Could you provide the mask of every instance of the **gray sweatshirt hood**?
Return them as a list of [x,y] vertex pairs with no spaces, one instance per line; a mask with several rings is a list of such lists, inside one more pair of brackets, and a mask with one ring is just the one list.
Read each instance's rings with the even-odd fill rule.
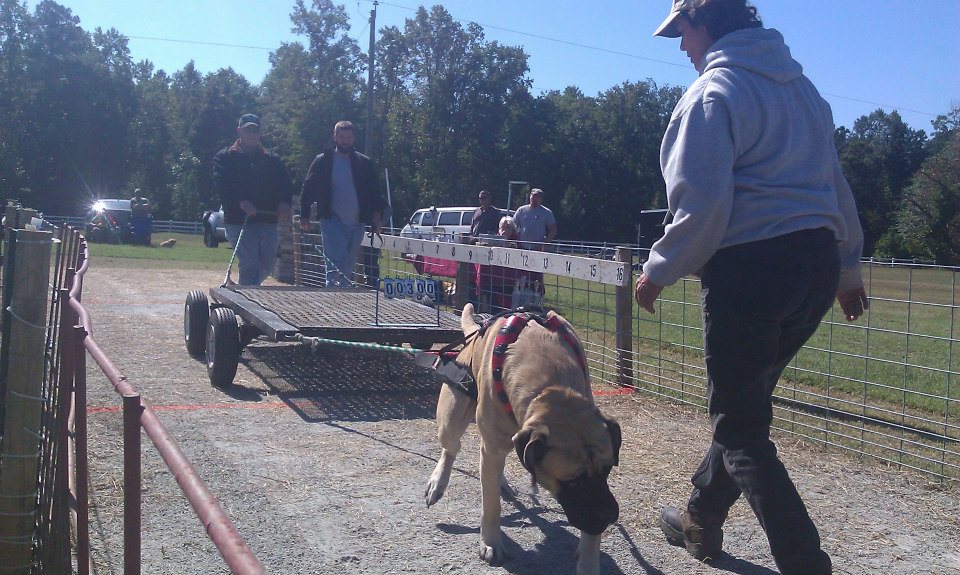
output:
[[803,70],[801,65],[793,59],[782,35],[775,29],[754,28],[739,30],[728,34],[713,44],[704,57],[705,62],[704,73],[717,68],[741,68],[767,77],[779,83],[785,83],[793,80],[802,75]]

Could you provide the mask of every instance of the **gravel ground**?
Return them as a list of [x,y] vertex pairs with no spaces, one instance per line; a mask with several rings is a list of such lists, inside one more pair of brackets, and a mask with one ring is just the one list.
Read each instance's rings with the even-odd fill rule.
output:
[[[522,495],[505,503],[502,524],[507,537],[508,561],[500,568],[488,567],[478,559],[480,500],[477,437],[471,428],[445,498],[427,510],[422,494],[439,452],[432,419],[439,382],[436,375],[397,353],[327,346],[316,354],[295,346],[256,341],[244,353],[234,387],[224,390],[211,387],[203,364],[187,355],[182,338],[182,308],[186,292],[219,284],[223,270],[151,269],[149,262],[93,261],[85,280],[83,301],[93,317],[92,336],[152,406],[228,514],[254,553],[271,574],[511,573],[521,575],[573,573],[577,532],[568,526],[558,504],[543,492],[539,500],[525,493],[529,477],[514,459],[508,462],[507,476]],[[804,497],[839,574],[960,574],[957,489],[936,484],[925,477],[829,451],[784,435],[777,436],[780,453]],[[708,444],[708,423],[702,412],[640,396],[601,396],[600,409],[621,421],[624,441],[620,465],[610,476],[611,487],[621,505],[621,519],[604,534],[600,571],[609,574],[709,574],[726,572],[747,575],[777,573],[764,536],[746,503],[737,503],[725,528],[725,556],[711,567],[664,543],[655,522],[660,506],[682,502],[689,489],[688,478]],[[217,574],[229,571],[150,441],[143,436],[143,574]],[[95,574],[122,574],[121,421],[118,396],[94,363],[89,361],[91,524]]]

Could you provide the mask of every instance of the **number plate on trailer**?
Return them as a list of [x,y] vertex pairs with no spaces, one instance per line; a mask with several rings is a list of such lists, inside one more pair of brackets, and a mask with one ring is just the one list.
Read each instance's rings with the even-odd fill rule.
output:
[[441,290],[440,281],[436,280],[405,278],[407,279],[395,278],[385,278],[383,281],[383,292],[386,298],[390,299],[399,297],[412,298],[420,300],[429,299],[435,302],[439,300],[439,295]]

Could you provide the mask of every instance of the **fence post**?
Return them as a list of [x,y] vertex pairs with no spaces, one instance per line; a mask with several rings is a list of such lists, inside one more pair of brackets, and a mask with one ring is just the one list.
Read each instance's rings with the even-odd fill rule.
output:
[[[463,310],[470,296],[469,292],[471,288],[471,279],[474,274],[474,264],[467,262],[458,262],[455,283],[455,292],[454,303],[455,309]],[[468,244],[470,240],[468,236],[467,238],[462,238],[460,243]]]
[[123,432],[124,470],[123,474],[124,494],[124,575],[141,575],[141,532],[142,516],[141,493],[141,415],[143,410],[139,393],[125,393],[123,397]]
[[47,312],[50,295],[49,283],[52,236],[50,232],[10,230],[10,243],[16,243],[12,293],[4,321],[9,323],[9,363],[7,367],[5,400],[6,414],[3,445],[0,454],[0,529],[0,555],[4,560],[4,572],[28,574],[31,568],[34,527],[37,510],[36,500],[42,415],[46,398],[42,397],[44,370]]
[[619,246],[616,249],[616,261],[624,263],[624,285],[616,286],[616,334],[617,384],[623,386],[633,386],[633,348],[632,325],[634,293],[633,284],[633,254],[631,248]]
[[50,511],[50,540],[45,551],[47,556],[43,559],[50,570],[58,572],[69,572],[71,563],[70,513],[71,461],[70,415],[75,368],[72,339],[73,335],[71,328],[76,322],[72,308],[65,302],[69,302],[69,290],[62,287],[59,291],[60,302],[59,337],[57,352],[60,356],[60,363],[56,387],[51,387],[51,392],[56,392],[55,431],[54,439],[56,458],[50,488],[52,492],[52,505]]

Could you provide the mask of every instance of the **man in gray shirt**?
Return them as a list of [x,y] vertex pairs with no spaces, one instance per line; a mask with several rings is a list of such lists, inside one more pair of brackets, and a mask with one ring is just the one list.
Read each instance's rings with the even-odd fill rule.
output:
[[381,216],[384,205],[373,161],[368,157],[356,151],[354,147],[354,130],[351,121],[341,121],[336,124],[334,132],[334,148],[326,150],[314,159],[304,180],[301,198],[301,227],[305,230],[310,230],[310,207],[315,201],[321,230],[326,272],[326,283],[328,287],[350,285],[366,226],[376,233],[381,232]]
[[557,231],[556,220],[551,210],[543,206],[543,190],[534,187],[529,194],[529,204],[520,207],[516,212],[514,218],[518,228],[518,239],[522,242],[521,247],[528,249],[545,249],[545,243],[551,242],[556,236]]

